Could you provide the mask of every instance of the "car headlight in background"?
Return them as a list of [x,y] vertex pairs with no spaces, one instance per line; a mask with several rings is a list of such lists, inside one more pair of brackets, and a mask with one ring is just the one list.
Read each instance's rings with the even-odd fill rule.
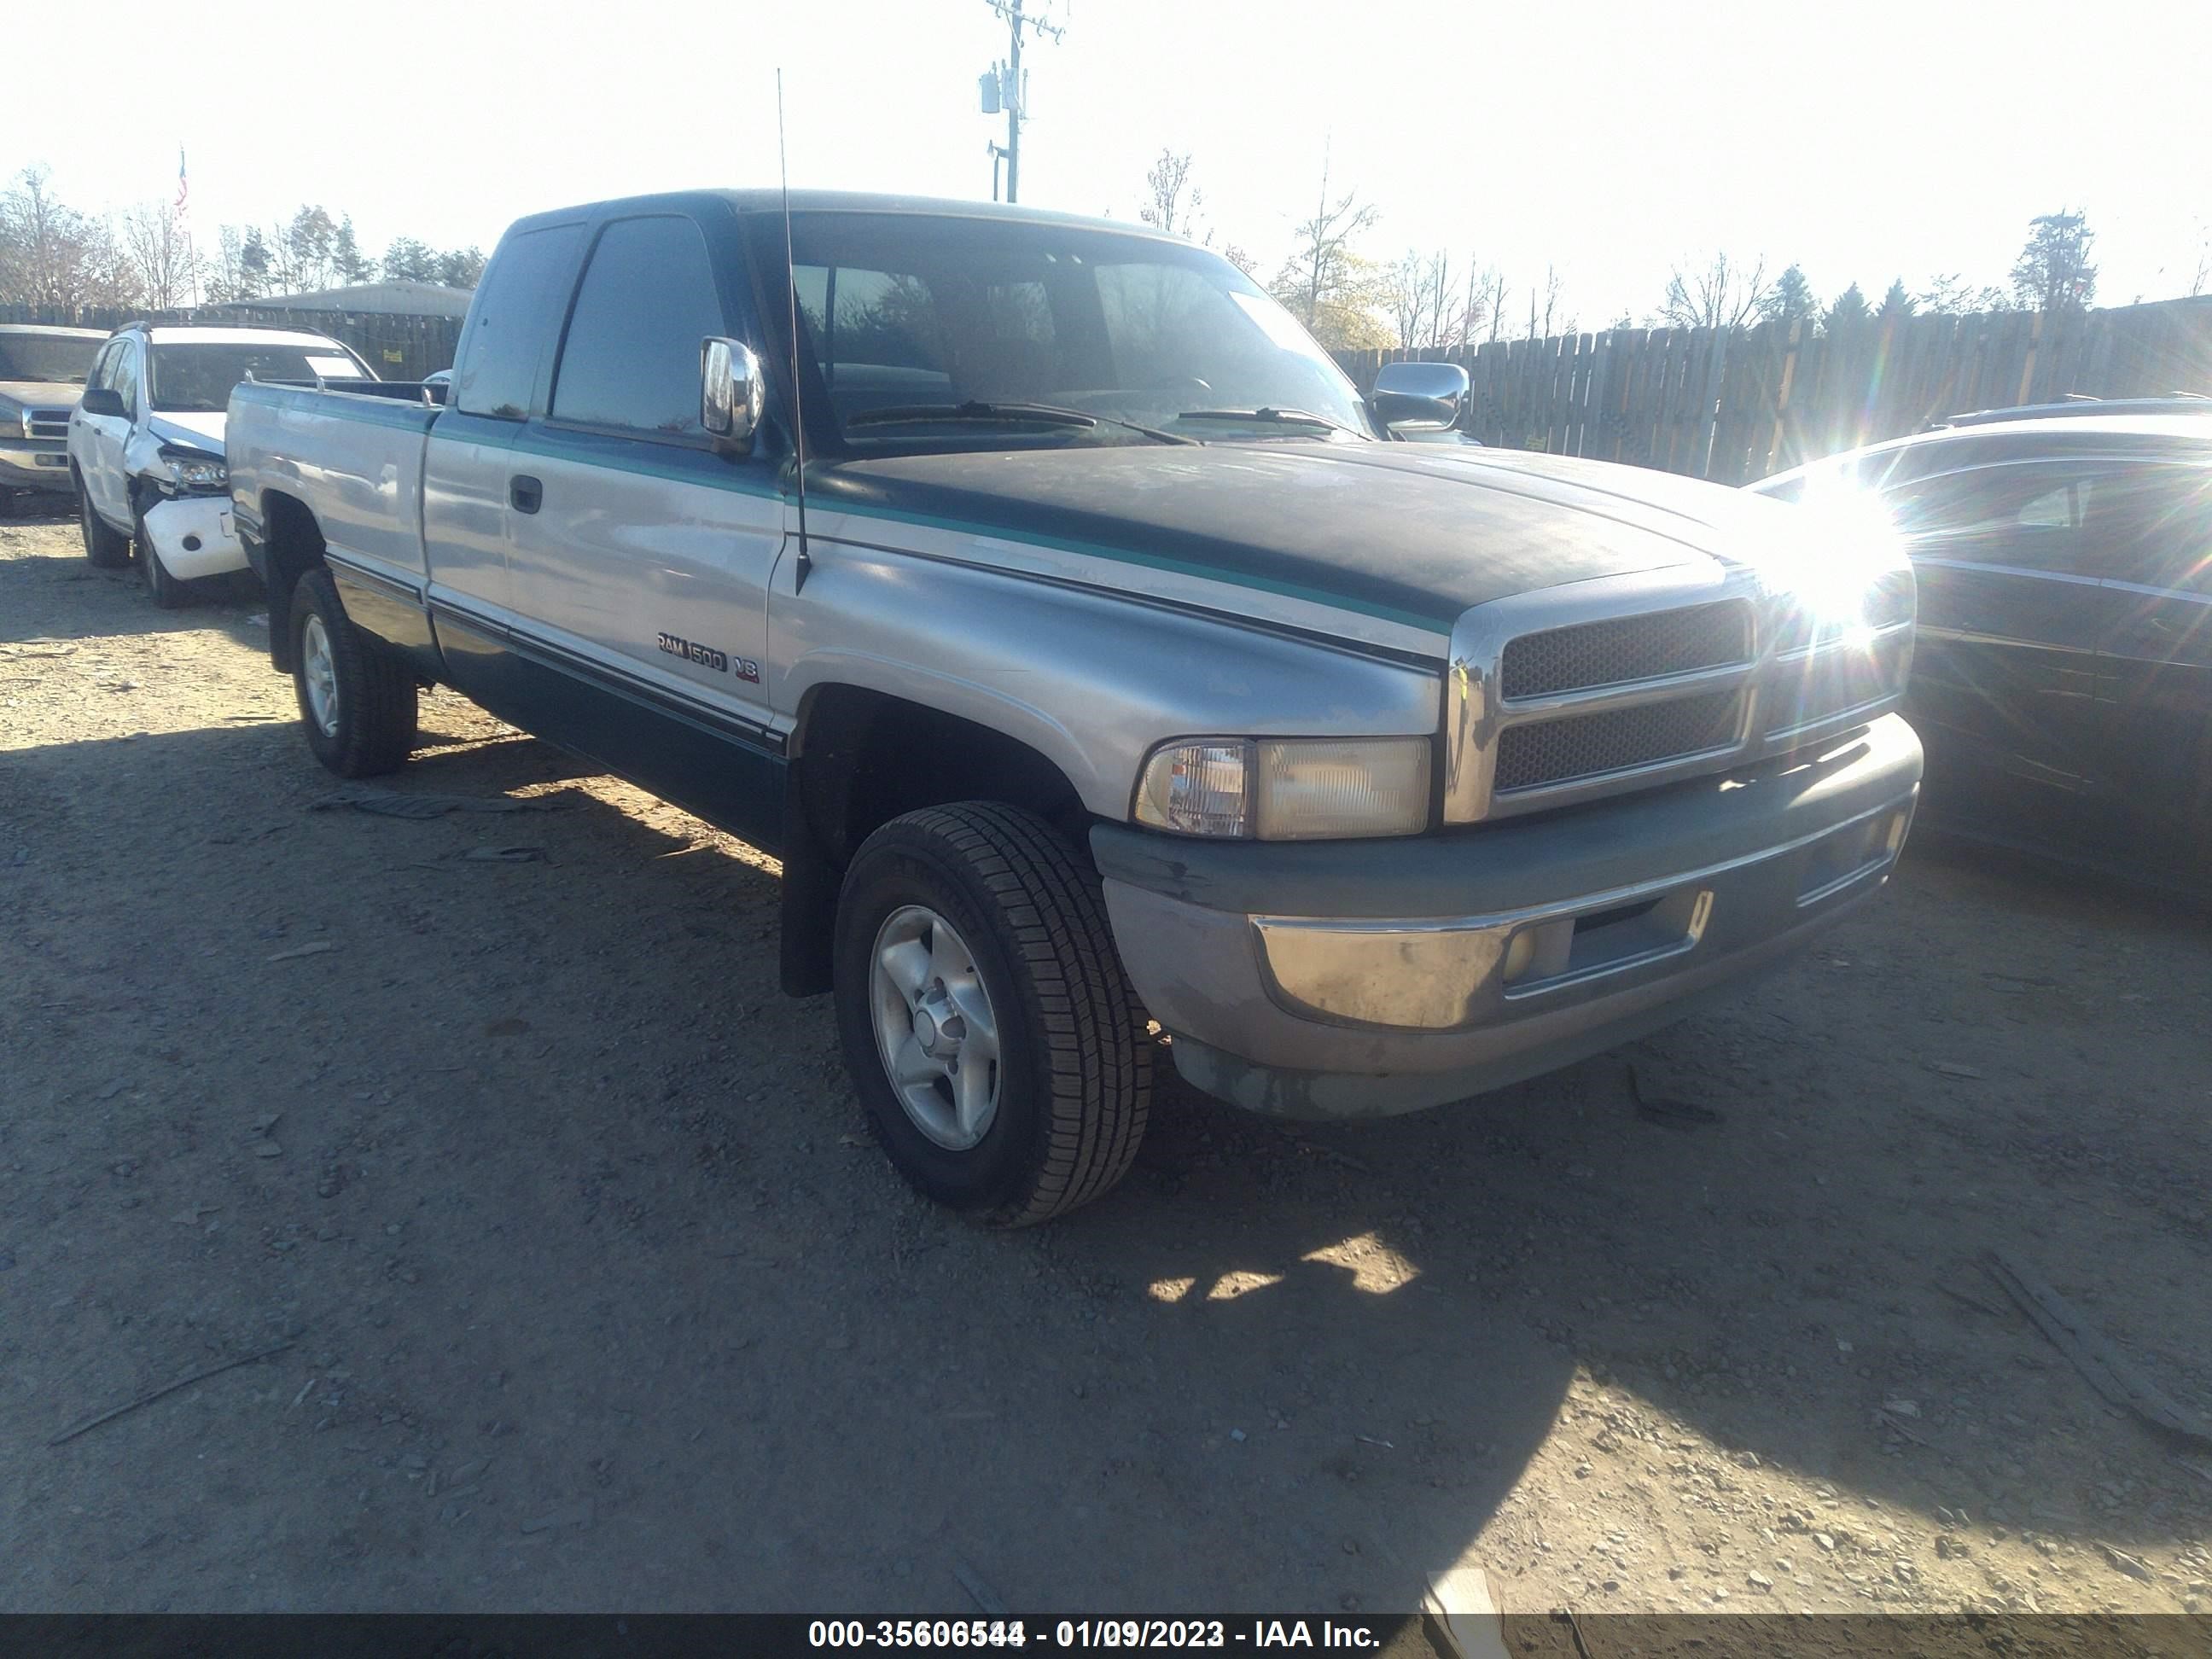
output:
[[197,451],[164,447],[159,456],[169,471],[169,477],[163,483],[173,494],[213,494],[228,492],[228,467],[223,459]]
[[1155,749],[1144,767],[1136,792],[1135,817],[1139,823],[1188,835],[1282,841],[1419,834],[1430,823],[1431,738],[1395,737],[1358,739],[1200,738],[1176,740]]

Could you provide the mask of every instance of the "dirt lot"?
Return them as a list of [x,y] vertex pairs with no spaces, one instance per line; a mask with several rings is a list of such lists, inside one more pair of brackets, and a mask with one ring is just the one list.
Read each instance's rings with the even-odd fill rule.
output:
[[[865,1138],[825,1006],[776,995],[773,865],[441,693],[425,702],[426,746],[397,787],[556,808],[410,821],[325,807],[343,788],[310,762],[251,604],[157,613],[130,574],[92,571],[65,518],[0,520],[0,1513],[3,1608],[968,1608],[963,1573],[1019,1607],[1404,1609],[1427,1574],[1465,1557],[1488,1567],[1508,1608],[2212,1609],[2212,1457],[2185,1455],[2108,1407],[1978,1265],[1993,1246],[2027,1258],[2170,1395],[2212,1406],[2211,921],[1921,842],[1879,904],[1785,975],[1638,1048],[1649,1089],[1712,1109],[1709,1120],[1639,1115],[1615,1056],[1468,1106],[1363,1128],[1289,1132],[1169,1089],[1139,1168],[1116,1197],[1048,1231],[987,1236],[910,1198]],[[80,1422],[210,1364],[291,1344],[52,1445]]]

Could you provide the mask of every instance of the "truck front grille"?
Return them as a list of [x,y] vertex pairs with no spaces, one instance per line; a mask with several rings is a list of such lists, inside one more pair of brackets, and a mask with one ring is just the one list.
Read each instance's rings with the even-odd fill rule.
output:
[[35,409],[27,411],[24,423],[27,435],[31,438],[66,441],[70,411],[65,409]]
[[1752,611],[1749,603],[1739,599],[1553,629],[1515,638],[1505,646],[1500,668],[1501,696],[1510,701],[1626,684],[1748,661],[1753,653]]
[[1500,732],[1492,790],[1498,794],[1546,787],[1730,748],[1741,739],[1742,694],[1732,688],[1717,692],[1511,726]]
[[1895,708],[1910,667],[1915,599],[1911,571],[1900,564],[1844,616],[1798,596],[1748,565],[1713,581],[1699,572],[1638,572],[1501,598],[1468,609],[1454,627],[1447,676],[1445,822],[1463,823],[1533,812],[1741,766],[1824,743]]

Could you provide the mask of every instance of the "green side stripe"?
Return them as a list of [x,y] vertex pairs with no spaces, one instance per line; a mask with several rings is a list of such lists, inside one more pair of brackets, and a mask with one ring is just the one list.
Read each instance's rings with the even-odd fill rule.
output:
[[[824,508],[860,518],[900,523],[949,532],[1043,546],[1077,556],[1146,568],[1350,611],[1425,633],[1448,631],[1455,618],[1424,615],[1352,599],[1342,594],[1125,547],[884,507],[857,506],[833,499],[821,502]],[[792,499],[790,493],[775,485],[765,485],[730,468],[729,464],[702,452],[670,451],[698,460],[664,460],[651,453],[658,446],[611,438],[558,442],[539,437],[527,427],[515,426],[509,447],[515,451],[609,468],[628,473],[765,499]],[[394,425],[415,425],[413,418],[394,418],[381,410],[349,409],[347,416]]]

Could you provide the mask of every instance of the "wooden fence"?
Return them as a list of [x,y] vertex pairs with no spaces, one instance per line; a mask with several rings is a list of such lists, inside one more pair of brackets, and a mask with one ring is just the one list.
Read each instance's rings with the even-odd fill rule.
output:
[[1942,416],[2085,394],[2101,398],[2212,392],[2212,296],[2082,313],[1999,313],[1964,317],[1923,316],[1818,334],[1808,322],[1736,330],[1629,330],[1484,344],[1472,351],[1337,352],[1338,362],[1365,392],[1382,363],[1404,360],[1462,362],[1472,380],[1463,428],[1486,444],[1637,464],[1736,485],[1844,448],[1917,431]]
[[358,351],[384,380],[412,380],[452,365],[461,320],[445,317],[388,313],[292,310],[239,306],[153,311],[134,308],[40,307],[0,305],[0,322],[49,324],[112,330],[135,319],[155,324],[225,326],[256,325],[309,331],[337,338]]

